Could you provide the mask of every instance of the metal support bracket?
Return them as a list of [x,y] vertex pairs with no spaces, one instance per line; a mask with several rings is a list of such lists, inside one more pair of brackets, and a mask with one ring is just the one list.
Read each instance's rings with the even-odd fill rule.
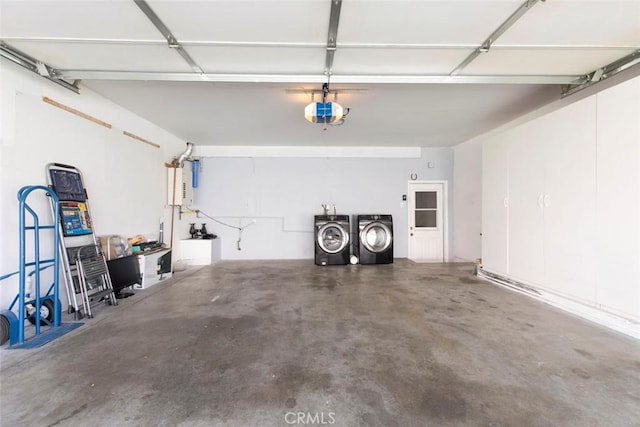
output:
[[0,41],[0,57],[4,58],[26,69],[76,93],[79,93],[78,81],[77,80],[72,83],[70,83],[62,78],[60,71],[41,61],[9,45],[2,41]]
[[480,55],[489,51],[493,43],[504,33],[540,0],[527,0],[513,13],[495,30],[490,34],[488,38],[455,68],[450,74],[452,76],[458,75],[474,60]]
[[167,41],[169,48],[175,49],[182,58],[187,62],[194,72],[200,74],[204,74],[204,72],[201,68],[188,53],[175,37],[164,23],[152,9],[145,0],[134,0],[135,3],[159,31]]
[[616,75],[632,67],[637,67],[640,63],[640,48],[630,54],[611,63],[588,74],[583,76],[575,81],[562,86],[562,96],[563,98]]
[[325,66],[325,75],[329,77],[332,73],[332,70],[335,53],[337,46],[337,36],[342,0],[331,0],[331,7],[326,51]]

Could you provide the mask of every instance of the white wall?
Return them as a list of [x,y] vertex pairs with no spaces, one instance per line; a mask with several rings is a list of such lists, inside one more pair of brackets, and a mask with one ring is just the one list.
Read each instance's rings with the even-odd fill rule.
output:
[[454,261],[474,261],[481,257],[481,220],[482,198],[482,144],[478,141],[471,141],[454,147],[453,196],[453,222],[454,226],[453,243],[453,253]]
[[[164,163],[184,149],[184,142],[156,126],[86,89],[78,95],[16,66],[6,61],[0,61],[2,89],[2,124],[0,132],[0,207],[0,275],[18,270],[18,211],[17,190],[26,185],[46,185],[45,166],[52,161],[77,166],[83,173],[90,200],[94,229],[97,234],[118,234],[128,238],[139,233],[157,238],[160,218],[171,212],[165,209],[166,193],[166,175]],[[111,124],[113,128],[109,129],[43,102],[45,96]],[[52,223],[47,200],[42,193],[33,193],[27,201],[36,209],[42,223]],[[6,308],[17,291],[17,280],[9,279],[0,284],[0,305]],[[160,145],[158,148],[124,136],[123,129]],[[43,233],[43,257],[51,256],[50,233]],[[186,222],[177,226],[188,227]]]
[[[213,217],[234,226],[248,225],[254,218],[257,224],[248,226],[242,233],[241,250],[237,249],[238,231],[215,223],[208,219],[192,219],[199,224],[205,221],[208,230],[222,237],[222,259],[312,259],[314,255],[313,226],[313,215],[322,214],[322,203],[336,204],[338,214],[379,213],[393,215],[395,236],[394,249],[395,257],[407,257],[407,203],[402,201],[402,196],[407,193],[411,173],[417,173],[420,180],[446,180],[451,182],[453,177],[453,151],[449,148],[421,149],[422,155],[418,158],[350,158],[328,157],[305,158],[271,157],[240,158],[226,157],[204,158],[201,163],[200,187],[195,190],[194,206]],[[452,203],[450,197],[449,214],[450,225]]]

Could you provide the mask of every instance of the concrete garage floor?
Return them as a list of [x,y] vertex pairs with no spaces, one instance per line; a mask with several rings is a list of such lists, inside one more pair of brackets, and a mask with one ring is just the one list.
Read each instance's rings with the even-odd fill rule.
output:
[[472,277],[469,264],[428,265],[398,259],[394,265],[317,267],[310,261],[225,262],[178,276],[124,301],[118,307],[106,307],[84,326],[38,350],[18,351],[2,349],[1,394],[1,425],[85,426],[209,426],[213,425],[264,426],[279,425],[408,426],[474,425],[493,426],[640,426],[640,342],[566,314],[538,302]]

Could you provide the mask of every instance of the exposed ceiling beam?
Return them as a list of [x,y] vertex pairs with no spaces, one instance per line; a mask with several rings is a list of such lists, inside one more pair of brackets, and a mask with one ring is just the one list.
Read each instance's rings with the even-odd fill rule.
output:
[[562,91],[562,97],[565,97],[589,87],[597,83],[612,77],[632,67],[640,67],[640,48],[634,52],[584,76],[580,80],[563,86]]
[[[70,79],[97,80],[127,80],[176,81],[226,82],[249,83],[326,83],[326,76],[319,74],[206,74],[180,73],[108,71],[72,70],[60,70],[60,77]],[[461,84],[571,84],[584,77],[579,75],[461,75],[457,76],[441,75],[332,75],[331,83],[370,84],[402,83]]]
[[175,49],[186,62],[187,62],[194,72],[202,74],[204,72],[201,68],[178,41],[168,28],[151,8],[145,0],[133,0],[141,10],[160,32],[166,40],[169,47]]
[[339,23],[342,0],[331,0],[331,7],[328,33],[326,49],[325,68],[325,73],[327,77],[331,76],[334,58],[337,45],[337,35]]
[[487,39],[468,56],[449,74],[454,76],[460,73],[474,60],[480,55],[488,52],[494,42],[516,22],[540,0],[527,0],[495,30],[491,34]]

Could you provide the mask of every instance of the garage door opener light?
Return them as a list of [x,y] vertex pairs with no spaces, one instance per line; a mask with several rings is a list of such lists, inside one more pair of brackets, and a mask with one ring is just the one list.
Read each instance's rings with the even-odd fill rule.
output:
[[327,96],[329,93],[329,87],[328,83],[324,83],[322,87],[322,102],[313,102],[314,95],[312,92],[311,97],[312,102],[305,107],[305,119],[311,123],[332,124],[341,124],[344,122],[344,118],[348,113],[349,109],[344,107],[340,104],[336,102],[337,94],[334,94],[334,102],[327,101]]

